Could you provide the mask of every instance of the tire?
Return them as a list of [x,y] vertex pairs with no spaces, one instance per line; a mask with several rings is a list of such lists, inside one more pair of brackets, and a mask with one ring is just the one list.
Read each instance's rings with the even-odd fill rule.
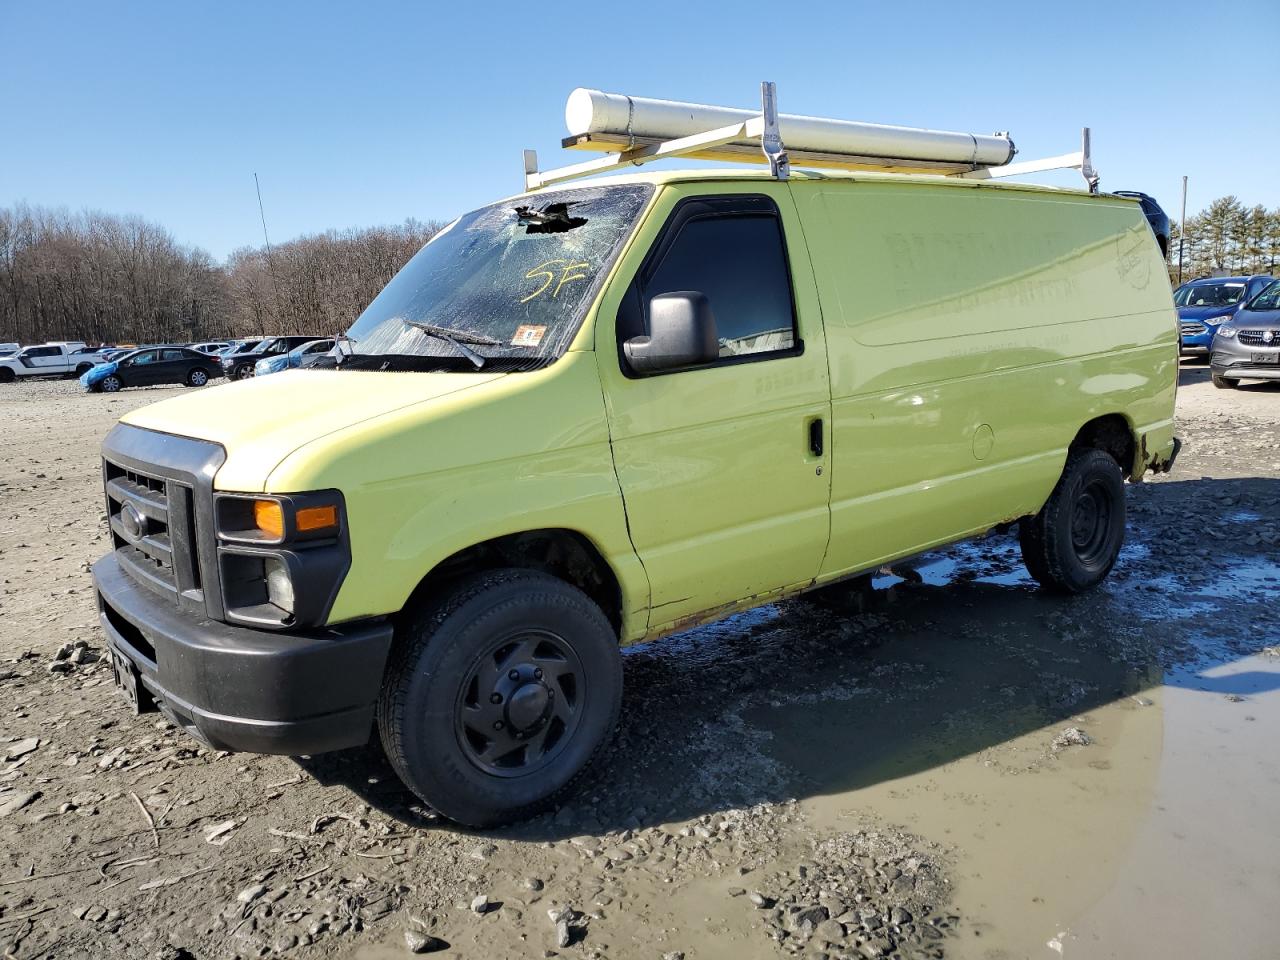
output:
[[599,607],[579,590],[547,574],[507,568],[465,580],[443,598],[420,609],[402,624],[378,703],[378,726],[384,750],[404,784],[441,815],[471,827],[487,827],[522,819],[548,805],[581,775],[613,730],[621,706],[622,670],[617,636]]
[[1117,462],[1108,454],[1095,448],[1070,451],[1062,475],[1045,505],[1034,517],[1024,518],[1019,525],[1019,537],[1022,555],[1028,571],[1045,588],[1058,593],[1075,594],[1091,588],[1103,580],[1111,570],[1124,542],[1126,513],[1123,475]]
[[235,379],[242,380],[253,378],[255,374],[253,364],[242,364],[235,370],[234,375]]
[[113,374],[105,377],[97,384],[98,388],[101,392],[111,393],[118,392],[124,385],[122,381],[118,376]]
[[188,372],[185,382],[189,387],[200,387],[206,385],[209,380],[209,375],[203,368],[195,367]]
[[1239,381],[1235,379],[1227,378],[1215,374],[1211,374],[1211,379],[1214,386],[1219,389],[1237,389],[1239,386]]
[[81,364],[76,367],[74,374],[72,376],[73,379],[78,378],[88,371],[93,368],[91,364]]
[[12,383],[18,378],[13,370],[6,367],[0,367],[0,384],[5,384]]

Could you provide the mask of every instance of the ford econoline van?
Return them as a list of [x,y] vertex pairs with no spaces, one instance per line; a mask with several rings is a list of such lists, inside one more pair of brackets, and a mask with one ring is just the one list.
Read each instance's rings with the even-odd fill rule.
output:
[[94,566],[100,611],[119,685],[138,710],[159,708],[201,740],[221,749],[302,755],[364,745],[375,728],[403,782],[441,814],[475,826],[516,819],[562,794],[607,739],[622,701],[621,647],[872,571],[890,561],[1016,523],[1027,568],[1047,590],[1074,594],[1099,584],[1115,563],[1125,535],[1125,483],[1171,467],[1179,330],[1162,257],[1137,201],[1087,192],[916,175],[796,174],[786,181],[746,170],[628,175],[532,192],[464,214],[433,238],[384,289],[320,365],[166,400],[127,414],[102,445],[113,551]]

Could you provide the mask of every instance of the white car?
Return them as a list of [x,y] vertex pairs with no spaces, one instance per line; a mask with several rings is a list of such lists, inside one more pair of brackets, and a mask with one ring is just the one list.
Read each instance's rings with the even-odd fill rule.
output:
[[188,348],[210,356],[217,356],[232,345],[230,341],[209,341],[211,342],[196,343],[190,344]]
[[103,360],[101,349],[88,347],[83,342],[69,341],[53,341],[22,348],[14,355],[0,358],[0,383],[11,383],[21,379],[30,379],[50,377],[72,377],[81,375]]

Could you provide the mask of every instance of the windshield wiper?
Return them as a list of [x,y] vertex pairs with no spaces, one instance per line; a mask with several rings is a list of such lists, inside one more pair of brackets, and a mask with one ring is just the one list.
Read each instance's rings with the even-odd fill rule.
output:
[[404,323],[426,334],[448,342],[457,349],[479,369],[484,366],[486,358],[464,345],[468,343],[477,345],[500,346],[502,341],[482,335],[421,322],[403,319]]

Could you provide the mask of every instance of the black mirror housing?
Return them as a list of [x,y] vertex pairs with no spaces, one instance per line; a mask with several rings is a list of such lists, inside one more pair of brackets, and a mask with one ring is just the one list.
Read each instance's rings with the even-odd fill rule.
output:
[[713,362],[719,358],[719,344],[715,319],[708,298],[699,291],[676,291],[656,296],[649,301],[649,335],[629,338],[622,346],[628,364],[636,374],[643,375],[673,371]]

